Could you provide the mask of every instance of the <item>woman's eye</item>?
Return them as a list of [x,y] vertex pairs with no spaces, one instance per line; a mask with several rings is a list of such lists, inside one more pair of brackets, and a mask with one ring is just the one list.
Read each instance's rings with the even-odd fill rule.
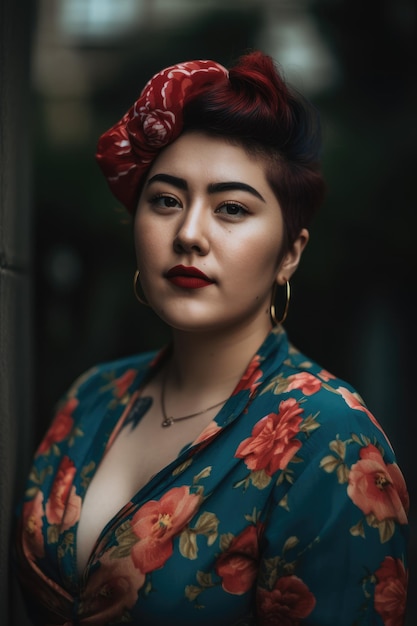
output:
[[163,194],[152,197],[150,201],[151,205],[156,207],[165,209],[168,208],[174,208],[180,205],[179,201],[175,197],[167,195],[161,195]]
[[228,202],[220,206],[215,212],[228,216],[233,217],[242,217],[249,213],[243,206],[237,203],[233,202]]

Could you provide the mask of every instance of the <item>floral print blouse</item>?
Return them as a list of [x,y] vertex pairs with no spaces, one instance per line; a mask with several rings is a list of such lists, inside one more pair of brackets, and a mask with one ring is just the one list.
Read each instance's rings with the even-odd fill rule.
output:
[[204,431],[130,500],[103,529],[82,576],[78,575],[76,560],[78,519],[88,485],[113,435],[133,411],[140,412],[140,385],[152,375],[166,354],[145,354],[99,365],[77,380],[64,399],[36,453],[27,488],[18,511],[15,565],[34,625],[94,626],[132,624],[139,625],[224,626],[257,624],[263,626],[366,626],[401,626],[404,622],[407,585],[407,489],[392,448],[382,429],[355,390],[295,350],[281,326],[269,334],[228,401]]

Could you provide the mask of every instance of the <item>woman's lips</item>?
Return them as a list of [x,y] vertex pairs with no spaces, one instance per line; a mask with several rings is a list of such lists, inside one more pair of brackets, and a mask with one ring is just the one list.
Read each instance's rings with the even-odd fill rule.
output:
[[167,279],[176,286],[188,289],[197,289],[211,285],[214,282],[196,267],[179,265],[170,269],[166,274]]

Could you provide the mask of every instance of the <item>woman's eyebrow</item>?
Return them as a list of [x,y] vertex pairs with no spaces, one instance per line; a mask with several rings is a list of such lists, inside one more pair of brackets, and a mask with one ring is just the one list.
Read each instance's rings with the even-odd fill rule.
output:
[[236,181],[226,181],[228,182],[210,183],[208,186],[208,193],[216,193],[224,191],[230,191],[239,190],[244,191],[250,193],[259,199],[265,202],[265,200],[262,196],[256,189],[249,185],[245,183]]
[[[219,193],[221,192],[238,190],[247,192],[253,195],[265,203],[265,200],[257,190],[248,184],[238,181],[223,181],[225,182],[210,183],[207,188],[209,194]],[[147,186],[158,181],[165,182],[185,191],[188,191],[188,185],[186,180],[182,178],[168,174],[160,173],[151,177],[147,182]]]
[[182,178],[167,174],[162,173],[156,174],[150,178],[147,182],[147,186],[154,182],[159,181],[168,183],[182,190],[187,190],[188,186],[186,180]]

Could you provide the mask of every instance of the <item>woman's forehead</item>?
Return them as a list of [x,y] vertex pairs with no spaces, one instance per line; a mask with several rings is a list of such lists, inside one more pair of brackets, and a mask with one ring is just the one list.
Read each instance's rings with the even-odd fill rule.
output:
[[156,174],[168,174],[186,180],[194,178],[204,179],[209,182],[238,181],[249,183],[248,178],[257,180],[263,186],[269,186],[266,176],[267,166],[267,160],[263,156],[251,154],[242,146],[231,142],[227,139],[220,137],[208,135],[202,132],[192,132],[183,134],[171,144],[162,150],[152,165],[148,173],[147,182],[151,180]]

